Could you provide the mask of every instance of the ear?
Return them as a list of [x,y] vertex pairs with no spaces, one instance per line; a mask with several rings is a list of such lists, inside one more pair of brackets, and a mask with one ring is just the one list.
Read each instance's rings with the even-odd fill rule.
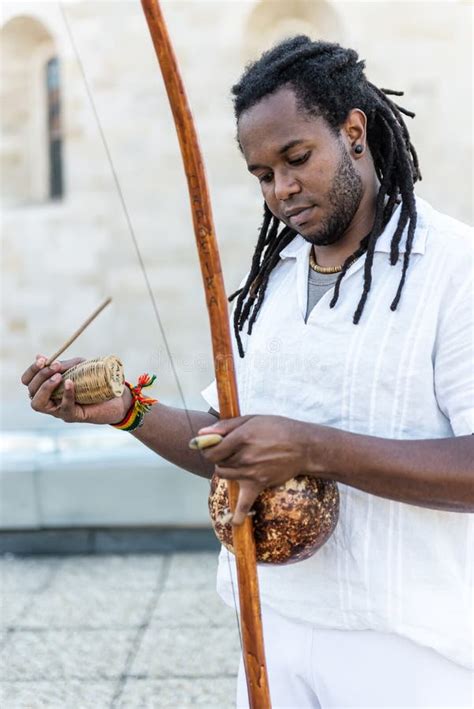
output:
[[367,126],[367,116],[361,109],[355,108],[350,111],[344,123],[341,127],[341,133],[351,155],[354,159],[360,159],[367,150],[367,136],[366,132]]

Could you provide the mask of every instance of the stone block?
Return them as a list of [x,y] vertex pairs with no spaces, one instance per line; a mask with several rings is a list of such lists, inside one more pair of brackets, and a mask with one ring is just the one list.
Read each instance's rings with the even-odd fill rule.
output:
[[182,676],[193,677],[227,675],[233,676],[237,671],[240,652],[239,637],[237,628],[196,626],[167,627],[159,623],[151,623],[146,629],[139,649],[130,669],[130,675],[147,676],[151,678],[178,677]]
[[223,627],[237,631],[236,615],[234,610],[225,605],[215,591],[201,590],[197,591],[187,589],[185,590],[166,590],[160,596],[152,616],[152,620],[168,627],[192,626]]
[[3,682],[0,688],[0,705],[6,709],[46,709],[62,709],[75,707],[79,709],[100,709],[110,706],[114,695],[116,681],[71,680],[67,681],[39,681],[31,682],[18,680],[13,682]]
[[198,552],[215,550],[217,555],[219,544],[212,530],[199,528],[168,529],[160,527],[159,528],[137,529],[126,529],[98,530],[94,532],[94,552],[99,553],[128,553],[136,551],[145,552],[154,552],[162,554],[168,554],[183,551],[189,551]]
[[17,558],[10,554],[0,557],[0,592],[4,593],[35,592],[47,586],[56,572],[59,564],[59,560],[52,557],[39,559],[29,558]]
[[218,553],[202,553],[198,555],[187,553],[182,553],[173,555],[165,584],[165,590],[206,590],[213,591],[215,588],[218,558]]
[[68,589],[50,590],[44,594],[37,595],[26,617],[18,622],[18,627],[26,627],[30,629],[99,628],[111,628],[116,629],[140,626],[146,620],[148,608],[153,597],[153,591],[120,590],[115,589],[112,593],[109,588],[94,584],[88,587],[78,587],[72,586]]
[[117,709],[142,709],[146,707],[150,709],[190,709],[197,706],[207,709],[233,709],[235,705],[236,678],[232,677],[218,677],[208,678],[181,678],[156,680],[127,678],[126,682],[117,704]]
[[44,526],[119,526],[124,525],[209,526],[207,507],[208,481],[187,474],[175,467],[164,463],[156,456],[151,455],[124,456],[107,456],[103,454],[93,459],[93,451],[88,451],[83,455],[68,459],[66,455],[44,462],[38,480],[38,486]]
[[37,466],[27,462],[13,462],[11,466],[5,460],[0,470],[0,529],[35,528],[40,525],[40,513],[36,496],[35,477],[37,473]]
[[56,530],[43,530],[3,532],[0,535],[0,552],[5,552],[15,554],[83,554],[91,551],[91,533],[87,530],[73,530],[73,534],[66,534],[62,531]]
[[136,634],[136,630],[86,630],[68,629],[70,630],[20,631],[11,634],[0,652],[0,665],[2,669],[2,680],[7,682],[20,681],[40,682],[79,679],[98,680],[117,679],[123,671]]
[[20,592],[14,593],[8,593],[0,592],[0,627],[3,629],[10,628],[21,622],[23,618],[27,615],[27,612],[33,601],[33,596],[30,594]]
[[112,592],[118,590],[153,591],[160,582],[164,573],[164,558],[156,555],[139,554],[119,555],[109,554],[105,556],[84,556],[66,557],[61,561],[50,586],[53,592],[59,592],[70,589],[75,589],[78,593],[85,589],[96,587]]

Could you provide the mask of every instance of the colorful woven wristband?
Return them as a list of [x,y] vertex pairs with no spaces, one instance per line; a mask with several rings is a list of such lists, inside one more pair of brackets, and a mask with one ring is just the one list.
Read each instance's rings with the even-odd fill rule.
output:
[[133,400],[132,404],[124,418],[120,422],[111,425],[120,430],[131,432],[137,429],[142,425],[145,415],[150,409],[153,404],[157,403],[156,399],[150,398],[143,395],[142,389],[151,386],[156,379],[155,375],[151,376],[147,374],[142,374],[139,378],[137,385],[133,387],[129,382],[124,382],[131,392]]

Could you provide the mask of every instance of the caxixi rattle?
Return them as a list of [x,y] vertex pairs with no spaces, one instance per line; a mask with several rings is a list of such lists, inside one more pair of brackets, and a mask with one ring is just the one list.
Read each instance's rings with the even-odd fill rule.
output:
[[[121,360],[113,355],[100,358],[96,358],[82,362],[64,372],[62,376],[62,381],[52,394],[52,399],[57,401],[62,398],[64,390],[64,382],[68,379],[72,380],[75,386],[75,401],[80,404],[90,404],[99,403],[122,395],[125,385],[124,371]],[[101,304],[59,349],[46,362],[47,367],[68,348],[91,323],[111,302],[110,296]]]

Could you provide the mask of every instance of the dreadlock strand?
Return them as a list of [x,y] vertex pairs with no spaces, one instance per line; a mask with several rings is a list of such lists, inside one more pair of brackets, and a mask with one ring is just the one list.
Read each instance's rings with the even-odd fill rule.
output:
[[248,333],[250,335],[252,331],[255,320],[261,307],[268,283],[270,275],[274,267],[279,260],[282,249],[294,239],[294,232],[286,226],[279,235],[278,248],[273,249],[273,251],[269,253],[267,262],[264,265],[262,272],[262,281],[259,287],[258,299],[256,300],[252,314],[249,320]]
[[404,114],[412,118],[415,118],[415,113],[404,108],[387,98],[388,94],[402,96],[404,92],[397,92],[386,89],[379,89],[374,85],[368,82],[370,86],[378,96],[382,102],[385,102],[395,116],[399,124],[406,141],[406,144],[412,157],[413,163],[413,169],[414,181],[421,180],[421,174],[419,170],[418,156],[414,147],[411,142],[408,130],[401,114]]
[[380,91],[387,95],[403,96],[404,94],[404,92],[403,91],[395,90],[384,88],[380,88]]
[[367,248],[368,238],[369,237],[365,237],[361,242],[357,250],[350,256],[346,259],[343,265],[340,273],[336,281],[335,286],[333,297],[330,303],[330,308],[334,307],[338,301],[341,282],[344,276],[354,261],[361,257],[365,252]]
[[[382,127],[386,130],[388,137],[388,153],[383,178],[377,195],[375,215],[374,223],[371,231],[361,244],[355,254],[347,259],[345,263],[349,265],[365,251],[367,251],[366,260],[364,266],[364,286],[362,296],[355,311],[353,319],[354,324],[358,323],[363,312],[372,281],[372,268],[376,242],[385,225],[386,216],[385,211],[385,201],[391,182],[391,172],[394,160],[395,147],[393,137],[388,130],[389,126],[383,117],[381,118]],[[337,281],[333,298],[329,306],[333,308],[339,298],[340,283],[345,272],[343,266],[343,271]],[[359,249],[363,252],[359,254]]]
[[257,298],[264,279],[267,268],[267,264],[271,261],[274,252],[280,252],[286,243],[282,245],[287,228],[283,229],[281,233],[277,237],[278,229],[280,224],[279,220],[275,217],[269,234],[266,239],[267,246],[260,262],[259,260],[259,271],[257,276],[250,284],[248,291],[248,301],[242,311],[239,321],[239,330],[243,330],[243,325],[247,319]]
[[279,254],[276,250],[272,255],[262,276],[262,282],[259,290],[258,297],[253,308],[251,315],[248,322],[248,335],[251,335],[256,318],[263,302],[271,271],[279,258]]
[[260,255],[263,249],[269,224],[272,217],[271,213],[266,204],[264,206],[264,217],[257,242],[250,271],[244,286],[230,295],[229,302],[238,297],[234,311],[234,316],[233,325],[234,333],[238,347],[240,357],[244,357],[242,342],[240,336],[239,326],[243,305],[248,294],[248,290],[258,271],[258,267],[260,259]]
[[416,216],[410,223],[409,229],[407,237],[406,249],[405,251],[401,278],[399,284],[395,297],[390,307],[391,311],[395,311],[400,300],[403,288],[405,283],[407,270],[408,268],[416,226]]
[[358,324],[362,315],[372,283],[372,268],[377,238],[374,231],[370,236],[364,267],[364,285],[362,294],[353,317],[353,323]]

